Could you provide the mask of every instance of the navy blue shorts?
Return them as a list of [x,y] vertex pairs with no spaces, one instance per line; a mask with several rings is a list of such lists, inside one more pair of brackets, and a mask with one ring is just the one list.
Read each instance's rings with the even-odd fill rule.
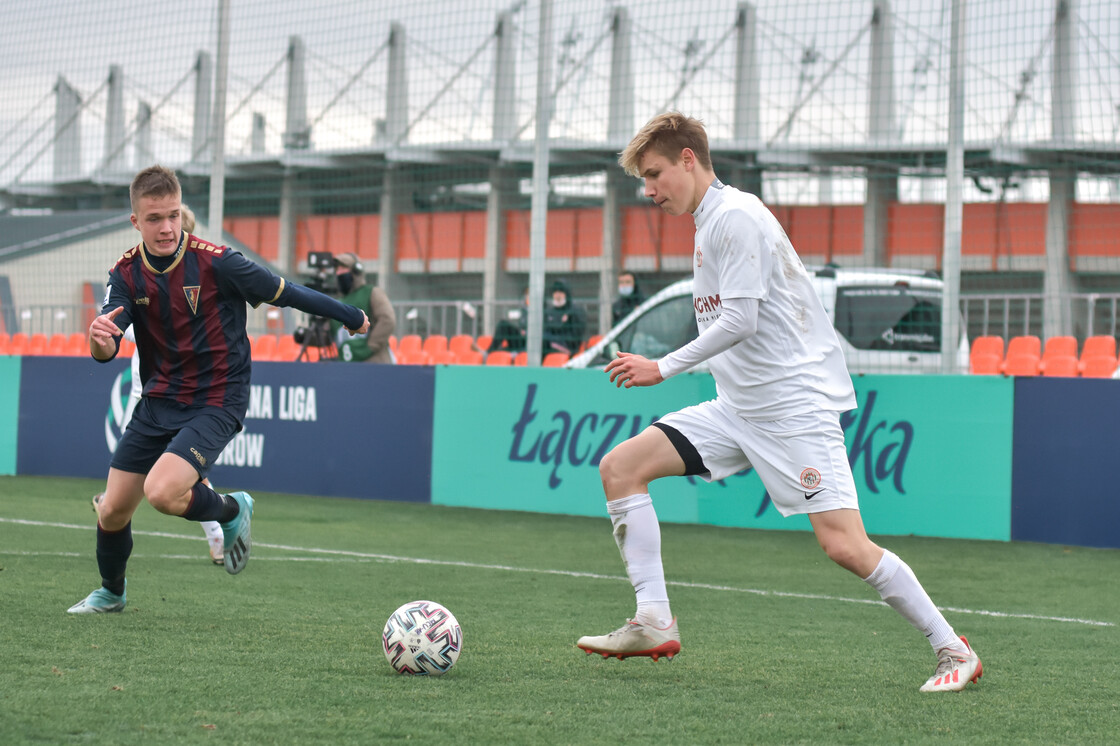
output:
[[174,453],[192,464],[202,480],[226,446],[241,429],[241,424],[233,414],[220,407],[184,405],[172,399],[141,397],[113,455],[110,466],[121,471],[144,474],[148,473],[161,455],[166,452]]

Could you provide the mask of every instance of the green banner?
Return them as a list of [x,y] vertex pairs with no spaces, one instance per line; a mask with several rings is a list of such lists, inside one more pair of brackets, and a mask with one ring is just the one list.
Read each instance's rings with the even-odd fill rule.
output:
[[12,475],[16,474],[17,454],[21,357],[0,356],[0,475]]
[[[437,504],[584,515],[607,515],[597,465],[610,448],[642,430],[665,413],[715,396],[714,381],[706,374],[684,374],[652,388],[616,389],[599,370],[450,367],[438,369],[434,415],[432,501]],[[847,445],[868,532],[1008,540],[1010,533],[1011,420],[1013,387],[1008,379],[983,377],[868,376],[856,380],[859,408],[843,416]],[[753,469],[713,484],[694,478],[664,478],[650,488],[661,521],[789,530],[810,528],[807,517],[781,518]]]

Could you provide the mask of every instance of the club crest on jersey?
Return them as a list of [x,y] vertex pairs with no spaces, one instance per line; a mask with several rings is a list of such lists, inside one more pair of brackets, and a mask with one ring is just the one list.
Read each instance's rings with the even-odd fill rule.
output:
[[696,267],[702,267],[703,257],[702,252],[698,246],[695,252]]
[[197,314],[197,305],[200,292],[200,286],[184,286],[183,289],[185,296],[193,314]]
[[814,489],[820,484],[821,480],[820,472],[814,468],[805,468],[800,475],[800,484],[806,489]]

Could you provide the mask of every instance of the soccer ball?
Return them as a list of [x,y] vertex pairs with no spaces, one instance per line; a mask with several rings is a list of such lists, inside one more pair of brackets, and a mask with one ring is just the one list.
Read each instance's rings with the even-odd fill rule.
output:
[[383,631],[383,651],[390,665],[398,673],[420,675],[443,675],[456,663],[462,649],[462,632],[459,624],[453,614],[441,604],[425,600],[418,600],[400,606],[388,619]]

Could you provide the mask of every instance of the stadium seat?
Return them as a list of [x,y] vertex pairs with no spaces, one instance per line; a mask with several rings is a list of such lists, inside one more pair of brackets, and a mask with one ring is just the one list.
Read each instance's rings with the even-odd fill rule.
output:
[[49,341],[47,335],[43,333],[33,333],[29,338],[27,352],[28,355],[45,355]]
[[429,355],[421,349],[413,349],[411,345],[400,348],[396,354],[397,364],[402,365],[427,365],[431,364]]
[[131,357],[136,348],[136,343],[122,337],[120,341],[117,358],[123,359]]
[[1044,376],[1058,376],[1062,377],[1077,376],[1078,366],[1078,344],[1076,338],[1072,336],[1055,336],[1046,340],[1038,371]]
[[1002,337],[994,336],[981,336],[974,339],[970,347],[970,370],[973,374],[990,375],[997,375],[1002,372],[1001,368],[1004,358],[1004,341]]
[[994,354],[1002,359],[1004,355],[1004,341],[1002,337],[996,336],[980,336],[973,340],[969,352],[983,354]]
[[488,349],[492,341],[492,335],[483,334],[485,335],[479,335],[476,339],[476,346],[485,353]]
[[69,334],[67,341],[66,354],[73,356],[84,356],[89,354],[89,347],[86,334],[79,332]]
[[1077,377],[1079,374],[1079,362],[1077,357],[1073,356],[1061,356],[1055,355],[1048,358],[1044,358],[1040,364],[1040,374],[1047,377]]
[[515,355],[513,359],[513,365],[518,366],[527,366],[528,362],[528,351],[522,350]]
[[1003,361],[1002,356],[984,352],[978,353],[972,352],[970,355],[970,373],[978,375],[1000,375]]
[[49,338],[45,354],[52,356],[67,356],[67,352],[68,336],[63,333],[55,333]]
[[513,359],[512,354],[505,350],[496,350],[486,355],[485,362],[486,366],[507,366],[512,365]]
[[1041,358],[1041,341],[1039,337],[1032,335],[1015,336],[1009,341],[1002,371],[1006,375],[1030,376],[1038,375]]
[[445,335],[439,334],[432,334],[424,339],[422,345],[422,350],[430,356],[434,357],[436,353],[447,351],[448,347],[448,339]]
[[455,363],[459,365],[481,365],[484,360],[484,354],[477,350],[469,349],[467,350],[453,353],[455,356]]
[[423,351],[423,343],[421,337],[417,334],[406,334],[398,339],[396,352],[408,355],[415,353],[419,353]]
[[542,363],[543,367],[562,367],[571,358],[567,353],[559,352],[551,352],[546,354]]
[[1082,348],[1080,360],[1083,364],[1087,359],[1100,357],[1111,358],[1115,359],[1117,357],[1116,346],[1116,339],[1110,335],[1095,335],[1086,339]]
[[288,333],[279,337],[277,348],[277,360],[284,361],[295,361],[301,349],[301,345],[295,341],[294,337]]
[[592,347],[597,344],[601,340],[603,335],[595,334],[590,337],[585,343],[581,345],[580,350],[581,352]]
[[456,354],[446,349],[428,353],[428,364],[435,365],[452,365],[457,363],[457,358]]
[[10,335],[5,332],[0,332],[0,356],[7,355],[9,354],[10,342]]
[[451,337],[448,341],[448,349],[455,354],[459,354],[465,352],[473,351],[474,347],[474,339],[471,335],[465,334],[459,334]]
[[277,359],[278,337],[271,334],[261,334],[251,346],[251,356],[253,360],[260,361],[273,361]]
[[1106,355],[1095,355],[1087,358],[1083,356],[1079,363],[1079,371],[1082,377],[1087,378],[1109,378],[1113,375],[1117,368],[1117,358]]
[[14,356],[27,354],[28,337],[25,333],[19,332],[12,334],[9,343],[9,347],[8,354]]

